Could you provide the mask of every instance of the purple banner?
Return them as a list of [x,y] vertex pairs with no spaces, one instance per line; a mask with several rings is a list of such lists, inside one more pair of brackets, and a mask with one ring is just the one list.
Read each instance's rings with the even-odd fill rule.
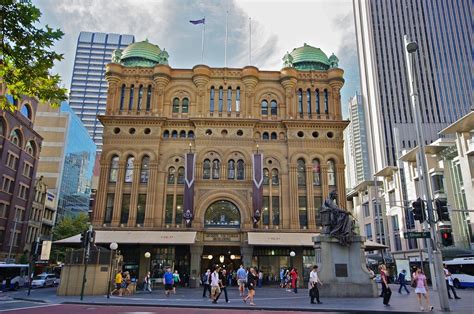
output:
[[252,177],[253,185],[253,196],[252,200],[253,208],[253,220],[254,228],[256,228],[261,217],[263,201],[263,154],[257,153],[252,155],[253,165]]
[[183,218],[185,221],[187,226],[190,227],[192,221],[194,217],[194,193],[195,171],[195,154],[191,152],[187,152],[185,158],[185,178],[184,199],[184,203]]

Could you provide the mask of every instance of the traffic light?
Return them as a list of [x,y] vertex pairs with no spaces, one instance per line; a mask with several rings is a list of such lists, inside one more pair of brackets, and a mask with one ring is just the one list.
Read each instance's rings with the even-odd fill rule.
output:
[[447,228],[445,229],[441,229],[440,232],[441,236],[442,244],[444,247],[451,246],[453,245],[453,241],[452,232],[451,228]]
[[87,245],[88,240],[89,242],[88,235],[88,230],[87,232],[86,230],[82,232],[80,236],[80,240],[82,247],[86,247]]
[[421,223],[423,223],[425,215],[425,206],[424,201],[420,198],[417,199],[417,200],[412,203],[414,218],[416,220],[417,220]]
[[91,243],[95,243],[95,240],[96,232],[97,231],[93,230],[88,232],[89,238],[89,242]]
[[435,200],[435,205],[438,217],[438,220],[443,221],[450,221],[449,213],[447,205],[447,201],[444,199],[439,199],[439,198]]

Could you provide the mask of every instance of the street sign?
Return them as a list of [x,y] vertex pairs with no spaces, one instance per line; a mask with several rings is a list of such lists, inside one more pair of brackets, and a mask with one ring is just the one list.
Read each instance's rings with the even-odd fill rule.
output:
[[425,238],[430,238],[430,232],[404,232],[404,238],[407,239]]

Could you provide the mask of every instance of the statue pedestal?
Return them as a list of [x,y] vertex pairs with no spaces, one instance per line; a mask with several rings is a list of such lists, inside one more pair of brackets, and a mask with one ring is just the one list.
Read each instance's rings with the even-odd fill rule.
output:
[[363,249],[364,237],[356,235],[352,237],[352,241],[349,247],[345,247],[340,245],[337,239],[332,238],[328,235],[318,235],[313,238],[314,245],[316,253],[316,262],[319,267],[318,275],[323,284],[320,290],[321,297],[378,297],[378,291],[377,285],[374,280],[370,279],[370,275],[366,267],[366,262]]

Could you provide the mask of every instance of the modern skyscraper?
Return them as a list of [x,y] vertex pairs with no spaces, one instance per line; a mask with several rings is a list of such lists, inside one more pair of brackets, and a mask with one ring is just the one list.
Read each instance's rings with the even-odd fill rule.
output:
[[105,65],[110,62],[113,50],[118,48],[122,49],[135,41],[134,36],[130,35],[111,34],[91,32],[81,32],[78,38],[72,78],[71,82],[70,99],[70,105],[74,112],[80,119],[89,132],[91,137],[97,146],[97,149],[100,153],[102,146],[102,141],[103,127],[97,118],[97,115],[105,113],[108,83],[105,79]]
[[353,0],[361,80],[362,95],[367,117],[367,133],[370,156],[371,171],[375,173],[387,166],[394,165],[398,156],[394,139],[394,128],[398,128],[400,132],[399,145],[400,149],[416,147],[415,128],[410,102],[404,55],[403,35],[407,34],[410,39],[418,43],[419,48],[415,55],[414,65],[419,94],[419,106],[425,139],[428,143],[437,139],[439,131],[469,112],[473,100],[472,89],[472,51],[471,42],[472,34],[471,1],[467,0],[450,1],[440,0],[425,1],[418,0],[385,1]]
[[369,166],[367,159],[368,152],[366,130],[366,125],[364,108],[361,94],[357,94],[349,100],[349,118],[351,122],[344,132],[345,142],[346,167],[347,187],[349,188],[353,188],[363,181],[369,180],[371,177]]

